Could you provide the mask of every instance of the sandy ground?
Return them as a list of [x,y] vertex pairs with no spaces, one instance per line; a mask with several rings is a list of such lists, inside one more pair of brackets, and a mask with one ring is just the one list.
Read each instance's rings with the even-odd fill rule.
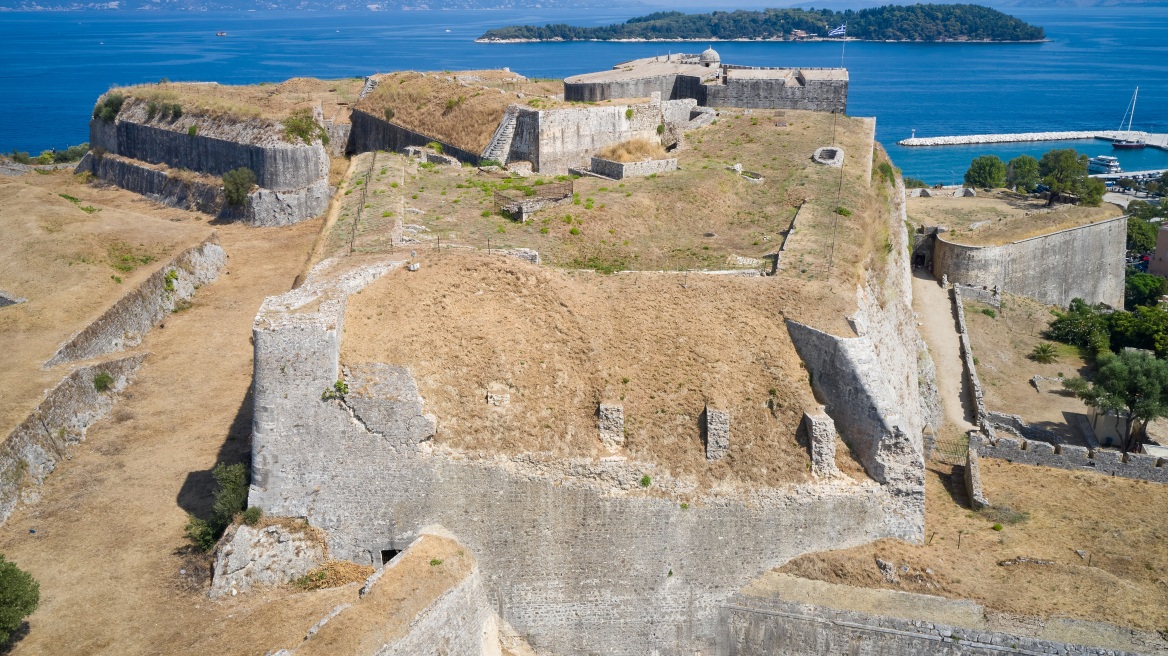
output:
[[951,242],[969,245],[981,245],[1000,244],[1120,216],[1123,210],[1110,203],[1104,203],[1099,207],[1086,207],[1062,204],[1047,208],[1044,201],[1026,198],[1001,190],[991,192],[979,192],[978,196],[969,198],[957,197],[910,198],[908,204],[908,219],[916,225],[943,226],[949,229],[943,238]]
[[938,385],[947,421],[964,432],[976,428],[970,421],[974,415],[960,351],[960,341],[952,302],[947,291],[940,287],[931,276],[920,270],[914,270],[912,279],[914,312],[918,314],[919,330],[927,344],[935,366]]
[[294,645],[314,623],[340,601],[354,595],[355,587],[303,593],[286,590],[211,603],[202,593],[200,568],[207,564],[182,553],[187,544],[183,531],[188,511],[204,514],[209,510],[210,470],[218,462],[236,462],[245,458],[251,413],[252,348],[249,342],[252,321],[263,298],[289,289],[322,222],[318,219],[288,228],[260,229],[229,225],[219,227],[221,240],[231,259],[223,276],[199,290],[191,309],[166,319],[165,327],[151,332],[143,347],[153,353],[111,417],[92,426],[87,438],[45,483],[40,503],[20,507],[0,530],[0,552],[36,577],[41,584],[41,607],[29,618],[31,632],[13,648],[13,654],[262,654],[276,647]]
[[[674,274],[599,274],[538,267],[514,258],[451,249],[419,252],[420,271],[395,270],[348,301],[342,363],[383,362],[408,366],[418,381],[427,410],[439,416],[437,441],[470,451],[485,448],[511,453],[602,456],[595,416],[599,401],[624,404],[627,453],[705,482],[730,478],[745,483],[774,485],[807,479],[808,454],[796,437],[803,411],[815,404],[805,372],[787,334],[783,316],[804,303],[795,284],[777,279]],[[706,462],[699,421],[706,404],[731,413],[730,456],[714,465]],[[487,392],[510,394],[508,407],[488,406]]]
[[[896,589],[974,600],[990,610],[1024,616],[1073,618],[1106,622],[1147,630],[1163,630],[1168,624],[1168,531],[1161,522],[1148,520],[1168,514],[1168,487],[1141,481],[984,459],[981,463],[984,490],[995,508],[976,512],[969,511],[964,493],[962,468],[930,465],[926,478],[926,544],[913,545],[889,539],[851,549],[803,556],[788,563],[780,571],[802,577],[857,586]],[[878,558],[894,563],[898,569],[898,583],[886,583],[874,560]],[[1003,566],[1004,561],[1022,556],[1051,563]]]
[[[85,185],[67,170],[51,174],[29,174],[14,178],[0,176],[0,290],[29,301],[0,309],[0,343],[4,344],[0,358],[0,436],[6,436],[41,401],[44,391],[52,387],[68,373],[70,367],[41,368],[63,343],[179,252],[206,239],[214,228],[190,213],[161,207],[127,191]],[[60,194],[72,196],[78,203],[62,198]]]
[[1086,362],[1077,348],[1054,343],[1058,356],[1055,363],[1041,364],[1027,357],[1036,345],[1047,342],[1041,335],[1054,317],[1048,307],[1026,298],[1004,295],[1002,309],[994,311],[993,319],[982,311],[989,307],[975,302],[967,302],[965,312],[979,378],[982,384],[987,409],[1021,416],[1027,422],[1061,434],[1070,444],[1087,445],[1071,419],[1073,414],[1086,414],[1089,410],[1082,402],[1052,382],[1045,383],[1040,393],[1029,381],[1036,375],[1053,378],[1063,375],[1070,377],[1084,374],[1087,370]]

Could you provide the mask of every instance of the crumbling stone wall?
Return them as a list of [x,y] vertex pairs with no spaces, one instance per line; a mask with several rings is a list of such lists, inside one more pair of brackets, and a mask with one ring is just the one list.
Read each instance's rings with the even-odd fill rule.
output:
[[946,276],[951,282],[978,287],[996,288],[1002,292],[1028,297],[1048,305],[1067,306],[1073,298],[1080,298],[1090,304],[1105,303],[1114,307],[1122,307],[1124,288],[1124,257],[1126,245],[1127,218],[1121,217],[997,246],[966,246],[947,241],[944,234],[937,234],[933,260],[935,277]]
[[213,233],[202,244],[188,249],[157,270],[136,288],[125,295],[99,317],[63,344],[46,366],[95,357],[119,351],[139,344],[146,333],[175,308],[176,304],[191,299],[199,286],[215,280],[226,263],[226,253],[219,244],[217,235]]
[[[148,354],[137,354],[131,356],[78,368],[49,391],[35,410],[0,443],[0,525],[6,520],[21,497],[21,491],[36,496],[31,487],[40,485],[55,468],[60,459],[68,457],[68,447],[83,440],[88,427],[108,414],[120,394]],[[99,392],[94,379],[100,374],[108,374],[111,380],[107,390]]]
[[1092,470],[1102,474],[1168,484],[1168,459],[1140,453],[1124,454],[1118,450],[1092,449],[1075,445],[1059,444],[1008,436],[998,433],[991,438],[978,439],[979,456],[1002,459],[1012,462],[1074,470]]
[[[906,516],[901,488],[848,481],[774,489],[699,493],[640,463],[623,460],[544,461],[536,456],[509,457],[454,452],[430,440],[442,419],[428,416],[411,376],[403,368],[375,363],[347,363],[349,391],[344,400],[321,400],[340,375],[339,354],[346,294],[389,268],[383,266],[326,285],[319,270],[303,287],[266,301],[255,323],[255,416],[253,428],[253,482],[249,502],[271,515],[301,517],[327,532],[331,555],[365,563],[376,562],[383,550],[403,550],[427,524],[442,524],[458,537],[479,561],[488,595],[503,617],[536,647],[567,654],[711,653],[718,604],[750,579],[804,552],[857,545],[884,536],[919,539],[924,515]],[[637,483],[646,470],[654,473],[649,488]]]

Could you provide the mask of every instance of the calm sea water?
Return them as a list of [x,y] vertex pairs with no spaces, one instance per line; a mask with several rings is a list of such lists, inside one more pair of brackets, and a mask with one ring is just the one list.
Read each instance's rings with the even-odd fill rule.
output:
[[[230,13],[0,12],[0,150],[39,150],[87,141],[87,122],[95,98],[112,85],[171,80],[214,80],[225,83],[277,81],[293,76],[339,77],[402,69],[457,69],[507,66],[529,76],[558,77],[605,68],[623,60],[673,51],[701,49],[700,44],[620,43],[475,44],[472,40],[488,28],[517,23],[569,22],[579,24],[606,24],[644,12],[619,11],[520,10],[463,12],[244,12]],[[1017,10],[1014,14],[1046,28],[1050,42],[1041,44],[923,44],[849,43],[844,54],[839,43],[718,43],[724,61],[754,65],[839,66],[842,53],[851,75],[849,114],[878,117],[878,137],[906,174],[932,182],[957,182],[973,156],[988,152],[1010,157],[1023,152],[1038,155],[1057,144],[902,149],[893,143],[916,130],[918,136],[1059,130],[1111,129],[1117,126],[1136,84],[1141,87],[1134,128],[1168,133],[1168,8]],[[1168,168],[1168,151],[1150,150],[1118,154],[1125,169]],[[1112,152],[1103,141],[1071,144],[1092,155]]]

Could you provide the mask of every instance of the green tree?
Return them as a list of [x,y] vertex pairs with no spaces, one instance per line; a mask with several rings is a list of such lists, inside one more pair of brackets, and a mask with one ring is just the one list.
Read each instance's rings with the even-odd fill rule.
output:
[[1132,429],[1144,426],[1152,419],[1168,416],[1168,363],[1144,351],[1127,350],[1100,359],[1099,367],[1091,381],[1078,377],[1064,381],[1064,386],[1073,392],[1089,406],[1104,412],[1115,411],[1122,422],[1123,452],[1126,453],[1138,444],[1140,431]]
[[1159,298],[1168,292],[1168,280],[1155,275],[1139,272],[1134,269],[1128,269],[1125,279],[1125,306],[1126,310],[1132,310],[1139,306],[1148,306],[1156,304]]
[[1126,247],[1131,254],[1141,254],[1149,252],[1155,249],[1159,229],[1159,225],[1133,215],[1128,217]]
[[1159,204],[1153,204],[1140,200],[1133,200],[1129,202],[1127,209],[1129,216],[1134,217],[1148,221],[1155,219],[1162,219],[1168,217],[1168,208],[1163,203]]
[[256,183],[256,175],[250,168],[242,167],[227,172],[222,177],[226,202],[233,206],[242,206],[246,202],[251,189]]
[[232,522],[236,514],[244,510],[247,501],[248,491],[247,469],[243,463],[228,465],[219,462],[211,472],[217,484],[213,497],[212,513],[207,521],[193,515],[189,515],[186,531],[189,538],[205,551],[212,549],[225,530]]
[[1039,161],[1039,172],[1043,183],[1050,187],[1050,198],[1047,204],[1053,205],[1055,198],[1060,194],[1075,194],[1080,192],[1088,173],[1088,156],[1079,154],[1073,149],[1056,149],[1046,152]]
[[1030,193],[1040,181],[1038,160],[1028,155],[1021,155],[1009,161],[1006,172],[1006,186],[1023,193]]
[[972,160],[971,164],[964,177],[965,185],[971,187],[981,187],[996,188],[1003,187],[1006,182],[1006,166],[1001,159],[994,155],[983,155]]
[[33,577],[19,568],[13,563],[6,561],[2,553],[0,556],[0,646],[4,646],[19,628],[25,617],[31,614],[39,605],[39,585]]

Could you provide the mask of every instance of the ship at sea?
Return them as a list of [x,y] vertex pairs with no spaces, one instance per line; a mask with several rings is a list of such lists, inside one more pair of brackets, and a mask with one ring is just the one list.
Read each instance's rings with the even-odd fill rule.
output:
[[1102,155],[1091,157],[1088,161],[1088,169],[1089,173],[1113,174],[1122,172],[1118,159],[1114,156]]
[[[1112,140],[1112,147],[1116,149],[1140,149],[1145,148],[1146,144],[1144,138],[1126,137],[1121,137]],[[1131,124],[1134,117],[1135,108],[1138,95],[1139,87],[1137,86],[1127,109],[1120,123],[1120,131],[1131,134]],[[1124,128],[1124,120],[1128,121],[1126,131]]]

